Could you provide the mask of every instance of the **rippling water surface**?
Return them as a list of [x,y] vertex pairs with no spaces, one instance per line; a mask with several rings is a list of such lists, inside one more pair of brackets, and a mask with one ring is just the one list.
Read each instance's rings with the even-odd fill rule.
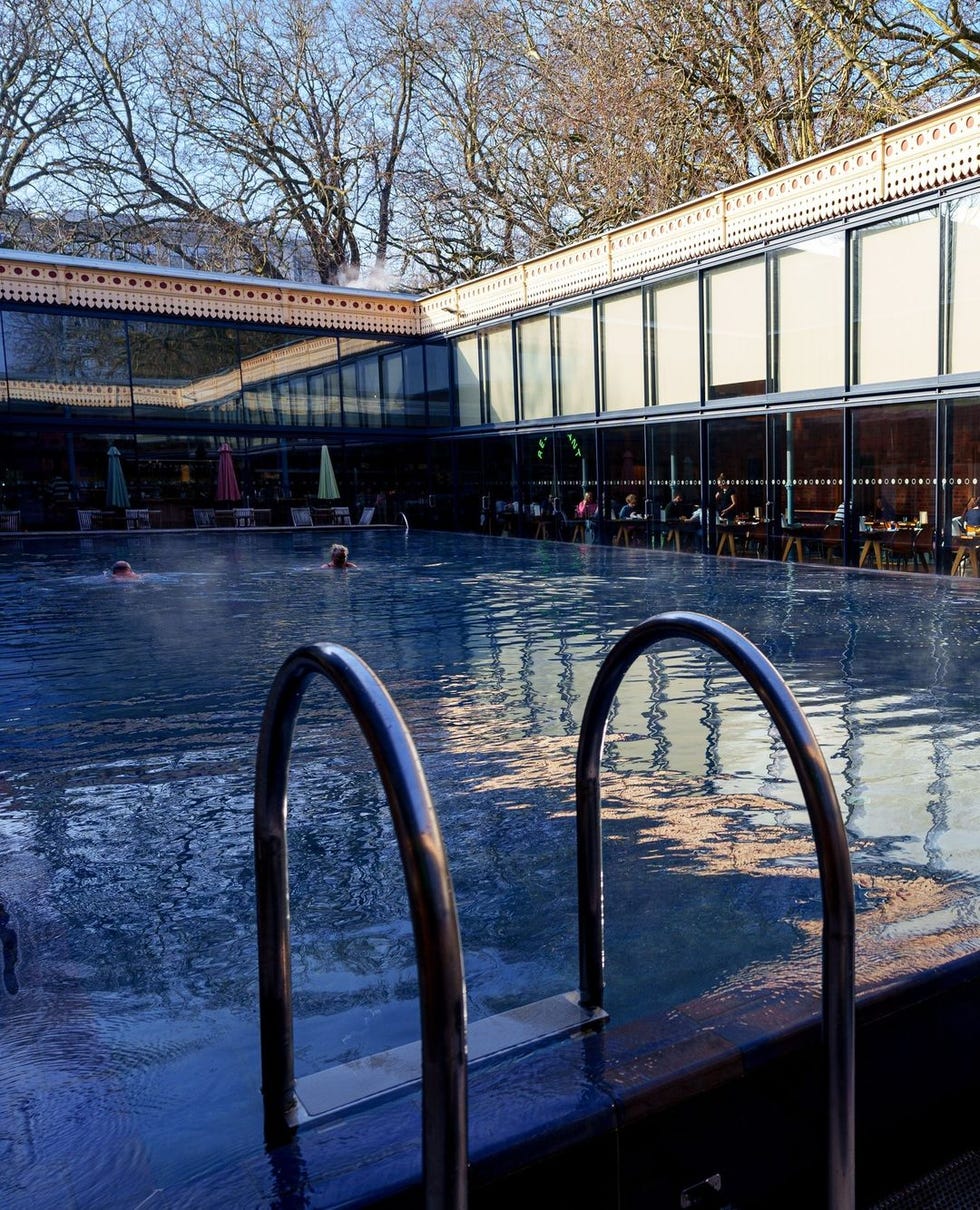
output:
[[[381,676],[413,732],[441,819],[460,912],[472,1019],[576,986],[573,766],[578,724],[596,668],[628,626],[664,609],[702,609],[746,632],[776,664],[807,711],[829,763],[852,837],[863,952],[879,978],[977,944],[980,807],[976,806],[980,596],[975,582],[481,538],[371,531],[351,535],[357,572],[321,571],[329,541],[317,534],[106,535],[0,543],[0,903],[5,965],[1,997],[0,1205],[136,1205],[146,1190],[173,1188],[260,1148],[251,835],[252,768],[264,696],[281,661],[300,643],[329,640],[352,646]],[[702,651],[671,643],[640,662],[624,684],[608,728],[604,782],[608,975],[612,1019],[625,1021],[729,984],[801,979],[818,950],[814,865],[799,793],[770,721],[726,665]],[[302,1073],[418,1036],[412,934],[388,812],[366,747],[331,689],[313,685],[300,715],[290,787],[290,854],[298,1063]],[[122,556],[144,573],[139,583],[111,584],[102,571]]]

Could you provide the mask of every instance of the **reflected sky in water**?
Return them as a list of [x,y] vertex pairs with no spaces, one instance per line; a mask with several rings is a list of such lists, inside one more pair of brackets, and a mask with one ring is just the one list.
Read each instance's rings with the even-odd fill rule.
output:
[[[980,751],[974,740],[980,673],[977,582],[474,537],[353,531],[354,573],[320,570],[331,542],[320,534],[87,535],[0,543],[0,828],[0,894],[17,941],[7,955],[18,989],[0,992],[3,1107],[13,1154],[28,1156],[0,1176],[36,1201],[42,1166],[67,1188],[105,1146],[83,1123],[112,1122],[123,1169],[106,1174],[107,1188],[167,1187],[255,1150],[260,1140],[251,839],[252,768],[264,696],[281,661],[300,643],[331,640],[353,647],[381,676],[413,732],[441,819],[460,911],[472,1019],[576,986],[573,776],[578,721],[602,656],[629,626],[665,609],[703,610],[747,633],[778,667],[803,705],[825,752],[849,827],[858,888],[860,980],[886,979],[977,946],[980,823],[975,793]],[[800,794],[771,722],[728,666],[710,653],[671,642],[640,661],[625,681],[608,727],[604,784],[609,1006],[616,1021],[675,1005],[710,990],[811,979],[820,946],[815,866]],[[313,685],[300,715],[290,786],[290,847],[298,1064],[301,1073],[417,1037],[413,944],[392,829],[367,748],[330,689]],[[119,557],[145,574],[138,583],[110,584],[102,573]]]

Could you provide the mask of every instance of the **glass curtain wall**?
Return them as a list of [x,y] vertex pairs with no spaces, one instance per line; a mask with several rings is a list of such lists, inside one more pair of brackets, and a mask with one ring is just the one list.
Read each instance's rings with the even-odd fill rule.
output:
[[485,436],[481,442],[483,453],[483,496],[488,497],[493,516],[491,532],[515,535],[519,533],[526,502],[523,497],[522,486],[519,480],[516,456],[515,438],[511,435],[503,436]]
[[126,324],[125,320],[56,312],[10,311],[0,315],[8,385],[8,406],[11,411],[63,417],[67,420],[83,417],[112,426],[132,424],[132,397]]
[[949,516],[961,516],[965,510],[969,499],[980,494],[980,400],[958,400],[949,406],[949,418],[947,423],[948,441],[945,476],[945,485],[947,489],[946,505]]
[[546,515],[553,507],[558,492],[555,463],[555,447],[564,437],[550,433],[522,434],[517,438],[524,489],[533,516]]
[[555,463],[558,498],[563,511],[569,519],[574,515],[575,507],[583,498],[586,491],[591,492],[601,509],[602,501],[599,481],[595,431],[590,428],[555,434]]
[[649,461],[649,488],[654,508],[661,518],[660,540],[665,541],[669,532],[675,535],[675,542],[666,544],[669,549],[701,549],[704,527],[699,520],[682,527],[669,524],[672,500],[679,496],[675,510],[680,518],[689,518],[696,515],[702,501],[700,422],[696,418],[652,425],[648,437],[652,452]]
[[585,304],[560,310],[554,316],[555,358],[559,415],[595,414],[595,385],[596,367],[593,308],[590,302]]
[[520,414],[523,420],[550,419],[554,414],[551,343],[551,316],[539,315],[517,322],[516,329],[519,371]]
[[963,373],[980,369],[980,344],[976,336],[980,322],[980,199],[974,196],[950,203],[950,309],[948,331],[947,368],[950,373]]
[[646,478],[645,432],[642,424],[605,428],[601,434],[601,441],[603,476],[603,496],[605,503],[605,516],[611,520],[616,520],[628,496],[634,496],[636,501],[635,508],[638,513],[645,513],[645,502],[649,494]]
[[875,383],[930,377],[939,374],[940,252],[941,223],[937,209],[901,217],[853,233],[854,333],[853,338],[854,382]]
[[487,390],[487,420],[492,423],[513,423],[516,417],[513,366],[513,340],[511,324],[490,329],[482,334],[484,342],[485,379]]
[[767,319],[766,308],[766,275],[764,258],[758,257],[707,271],[704,276],[708,399],[712,400],[763,394],[766,388]]
[[863,408],[853,412],[853,456],[851,474],[853,509],[857,516],[884,521],[936,523],[937,480],[936,475],[936,405],[931,402]]
[[699,283],[696,275],[691,275],[648,287],[648,319],[651,335],[650,350],[653,403],[657,405],[681,404],[699,401],[701,394],[701,336]]
[[841,232],[804,241],[787,249],[776,251],[772,256],[773,330],[772,334],[774,391],[790,392],[842,386],[845,379],[845,236]]
[[845,497],[843,457],[844,413],[839,410],[805,410],[770,416],[772,458],[767,494],[768,518],[788,525],[824,523],[831,520]]
[[641,291],[635,290],[601,299],[598,305],[601,340],[601,388],[602,410],[608,412],[640,409],[646,405],[643,299]]
[[714,543],[713,529],[723,510],[733,506],[722,519],[731,523],[737,520],[764,520],[766,512],[768,473],[766,450],[766,422],[762,415],[711,420],[707,422],[709,457],[709,535]]

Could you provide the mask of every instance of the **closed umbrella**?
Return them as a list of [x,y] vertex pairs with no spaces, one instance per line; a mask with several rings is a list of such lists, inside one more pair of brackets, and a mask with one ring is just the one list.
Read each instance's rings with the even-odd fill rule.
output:
[[329,450],[325,444],[321,448],[319,481],[318,485],[317,498],[325,500],[339,499],[340,495],[338,484],[334,471]]
[[108,457],[106,487],[106,506],[109,508],[126,509],[130,507],[130,499],[121,464],[121,457],[119,449],[113,445],[108,448]]
[[241,495],[236,476],[230,447],[225,441],[219,448],[218,462],[216,500],[224,502],[237,501],[241,499]]

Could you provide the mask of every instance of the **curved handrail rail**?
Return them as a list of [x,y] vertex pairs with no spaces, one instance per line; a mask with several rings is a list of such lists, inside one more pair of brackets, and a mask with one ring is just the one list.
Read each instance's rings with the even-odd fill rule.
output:
[[854,948],[855,914],[852,874],[845,829],[835,791],[821,751],[801,708],[775,668],[749,640],[726,624],[705,615],[673,611],[645,620],[624,635],[607,655],[594,682],[583,714],[576,760],[576,791],[579,909],[579,961],[582,1004],[588,1008],[603,1007],[603,935],[600,765],[609,710],[620,684],[635,659],[655,643],[668,638],[688,638],[710,646],[736,668],[760,698],[783,739],[802,788],[815,841],[823,903],[822,978],[822,1014],[826,1069],[828,1128],[828,1205],[834,1210],[852,1210],[854,1203]]
[[404,525],[405,530],[407,534],[409,531],[409,523],[407,518],[404,512],[399,512],[398,516],[399,516]]
[[293,732],[304,689],[315,674],[322,674],[339,690],[358,722],[374,756],[389,802],[407,887],[415,942],[420,995],[423,1121],[423,1175],[427,1208],[466,1207],[467,1079],[465,989],[457,912],[443,841],[418,755],[401,715],[373,671],[350,650],[335,644],[314,644],[297,649],[283,663],[268,694],[257,752],[254,822],[263,1098],[267,1139],[275,1144],[292,1136],[296,1123],[286,830],[287,784]]

